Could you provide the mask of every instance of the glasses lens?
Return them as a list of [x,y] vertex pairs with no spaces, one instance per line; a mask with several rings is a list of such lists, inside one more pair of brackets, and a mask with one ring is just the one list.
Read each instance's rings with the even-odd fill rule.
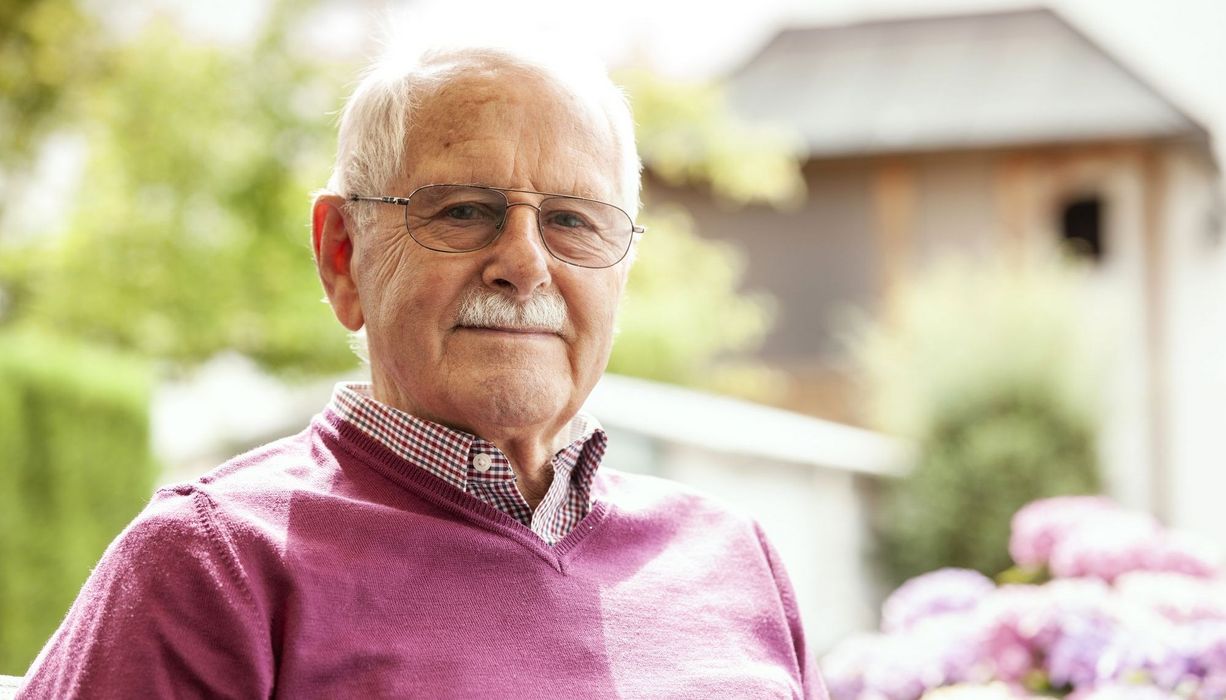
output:
[[507,201],[499,191],[465,186],[435,185],[421,188],[414,192],[405,211],[407,229],[411,236],[424,247],[441,252],[461,252],[479,249],[488,244],[498,233],[498,227],[506,212]]
[[607,267],[619,262],[628,250],[633,233],[631,220],[625,212],[615,206],[597,201],[567,197],[552,197],[544,200],[540,207],[540,227],[546,245],[552,254],[565,261],[584,267]]

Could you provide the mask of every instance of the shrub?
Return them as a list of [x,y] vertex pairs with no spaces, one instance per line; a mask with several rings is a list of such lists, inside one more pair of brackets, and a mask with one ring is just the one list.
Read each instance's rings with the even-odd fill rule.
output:
[[854,342],[854,352],[866,378],[872,416],[878,428],[912,439],[918,450],[911,474],[886,489],[876,522],[880,563],[891,583],[943,566],[965,567],[993,576],[1010,565],[1005,550],[1010,515],[1027,501],[1051,495],[1097,491],[1097,403],[1101,358],[1093,356],[1079,300],[1083,289],[1072,270],[1056,265],[989,264],[953,261],[945,264],[904,290],[886,321],[863,325]]
[[149,379],[143,363],[36,333],[7,331],[0,335],[0,449],[5,465],[0,471],[0,626],[0,673],[22,674],[59,623],[103,549],[150,497],[155,471],[149,445],[148,405]]

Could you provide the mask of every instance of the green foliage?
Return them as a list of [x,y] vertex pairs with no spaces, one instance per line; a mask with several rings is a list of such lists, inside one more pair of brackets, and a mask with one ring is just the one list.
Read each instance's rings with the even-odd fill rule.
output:
[[643,159],[654,175],[673,185],[701,183],[708,184],[715,195],[732,204],[761,203],[777,206],[797,205],[804,199],[805,185],[799,169],[800,140],[777,126],[741,122],[728,109],[722,88],[709,83],[688,83],[666,80],[646,70],[629,70],[618,74],[617,79],[630,93],[637,125],[636,139]]
[[310,373],[338,371],[356,364],[327,306],[313,302],[321,296],[309,250],[308,194],[327,174],[333,137],[326,113],[334,104],[317,96],[337,93],[329,73],[289,53],[272,30],[249,54],[186,43],[174,26],[156,24],[112,54],[113,72],[84,96],[92,120],[82,125],[91,156],[65,232],[3,250],[0,268],[14,318],[181,365],[194,364],[224,349],[235,349],[274,369]]
[[769,329],[772,311],[771,299],[764,295],[741,294],[737,289],[744,263],[735,250],[721,243],[702,241],[694,232],[689,214],[678,208],[660,208],[641,218],[648,228],[631,273],[609,371],[663,381],[748,394],[772,379],[766,371],[728,358],[754,348]]
[[146,502],[151,492],[155,471],[149,450],[148,419],[149,374],[144,363],[44,334],[10,329],[0,336],[0,450],[6,463],[0,471],[0,636],[0,673],[22,674],[59,623],[103,549]]
[[[650,188],[643,194],[648,206],[639,221],[647,226],[630,279],[609,370],[615,372],[766,400],[778,391],[780,376],[749,357],[769,332],[774,314],[773,299],[766,294],[742,291],[743,253],[728,244],[703,239],[694,229],[693,219],[680,206],[653,205]],[[639,150],[653,175],[672,185],[691,184],[707,186],[715,199],[726,207],[760,203],[783,207],[799,202],[805,193],[796,149],[785,133],[772,128],[741,123],[731,115],[718,86],[664,80],[643,69],[620,72],[616,79],[628,89],[635,112]]]
[[19,165],[31,155],[39,137],[74,111],[72,86],[88,82],[105,71],[105,49],[98,40],[96,23],[71,0],[0,0],[0,162],[11,167]]
[[919,454],[913,471],[884,494],[878,525],[881,564],[893,583],[942,566],[968,567],[993,575],[1009,567],[1007,548],[1010,516],[1021,506],[1038,498],[1059,494],[1092,492],[1098,488],[1096,399],[1100,394],[1101,358],[1078,302],[1083,286],[1074,270],[1056,265],[1013,266],[964,262],[948,264],[907,288],[890,320],[861,327],[853,344],[855,356],[864,373],[871,411],[877,427],[913,439]]

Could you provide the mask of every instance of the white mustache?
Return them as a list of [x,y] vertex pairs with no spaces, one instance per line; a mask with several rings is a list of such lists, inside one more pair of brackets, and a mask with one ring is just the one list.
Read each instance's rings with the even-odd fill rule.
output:
[[470,327],[530,329],[559,333],[563,330],[567,317],[566,304],[558,291],[551,289],[538,293],[525,302],[516,302],[502,294],[483,287],[472,287],[461,300],[457,314],[457,325]]

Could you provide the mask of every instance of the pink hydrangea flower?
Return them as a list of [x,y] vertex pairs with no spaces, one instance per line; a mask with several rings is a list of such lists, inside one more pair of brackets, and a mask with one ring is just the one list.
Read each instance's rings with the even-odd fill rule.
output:
[[1204,620],[1186,624],[1180,628],[1185,642],[1183,648],[1193,667],[1193,673],[1202,678],[1202,686],[1220,688],[1220,694],[1212,697],[1226,698],[1226,620]]
[[1199,698],[1204,698],[1208,700],[1221,700],[1226,698],[1226,671],[1221,672],[1212,672],[1203,679],[1197,690]]
[[925,674],[932,672],[924,666],[924,659],[916,657],[903,637],[879,634],[863,634],[847,638],[824,656],[821,662],[822,673],[832,700],[917,700],[928,687],[940,685],[938,678],[925,678]]
[[985,682],[992,679],[992,664],[984,655],[985,643],[985,629],[982,618],[976,610],[932,616],[920,621],[902,635],[908,639],[911,652],[929,672],[925,677],[925,688],[931,688],[961,683]]
[[1177,573],[1193,577],[1211,578],[1221,574],[1221,553],[1208,539],[1190,533],[1175,531],[1167,531],[1155,540],[1142,558],[1144,570]]
[[1209,542],[1189,534],[1165,531],[1154,517],[1144,513],[1117,510],[1098,513],[1080,522],[1077,528],[1058,541],[1053,548],[1049,564],[1050,572],[1056,577],[1094,577],[1110,582],[1129,572],[1142,571],[1164,571],[1205,578],[1216,576],[1220,572],[1217,553]]
[[1100,679],[1100,662],[1120,633],[1118,621],[1104,616],[1097,616],[1084,619],[1075,617],[1062,621],[1061,632],[1046,651],[1044,667],[1053,686],[1081,688],[1093,686]]
[[905,633],[856,635],[841,642],[822,659],[821,667],[832,700],[918,700],[927,690],[957,683],[988,680],[991,670],[981,659],[982,646],[976,619],[970,615],[951,614],[921,622]]
[[985,655],[990,659],[998,679],[1017,683],[1034,671],[1049,671],[1047,663],[1051,650],[1065,644],[1060,672],[1070,678],[1081,679],[1076,642],[1063,639],[1095,626],[1113,626],[1119,619],[1114,594],[1105,584],[1091,579],[1054,581],[1042,586],[1016,585],[1003,587],[981,605],[980,611],[984,618]]
[[1070,694],[1066,700],[1184,700],[1183,697],[1149,685],[1129,684],[1118,683],[1120,684],[1105,684],[1076,693]]
[[954,568],[945,568],[915,577],[905,582],[889,596],[882,606],[882,630],[887,633],[904,631],[912,628],[918,622],[933,616],[974,610],[996,587],[993,581],[977,571]]
[[820,665],[826,686],[832,700],[855,700],[864,694],[866,682],[865,676],[869,668],[878,663],[889,653],[887,637],[880,634],[872,633],[853,635],[845,638],[822,658]]
[[1011,521],[1010,553],[1014,561],[1021,566],[1036,568],[1046,566],[1056,545],[1086,519],[1100,512],[1117,510],[1117,506],[1108,498],[1097,496],[1063,496],[1033,501],[1016,512]]
[[1205,620],[1217,620],[1226,621],[1226,578],[1207,579],[1163,571],[1139,571],[1126,573],[1115,580],[1114,587],[1120,597],[1132,606],[1153,610],[1174,623],[1184,623]]
[[1065,578],[1076,577],[1093,577],[1109,582],[1130,571],[1145,570],[1149,551],[1160,540],[1162,531],[1159,522],[1149,514],[1118,509],[1100,511],[1078,522],[1077,527],[1056,542],[1051,551],[1049,568],[1053,576]]
[[991,691],[1003,699],[1041,672],[1058,692],[1071,691],[1066,700],[1226,700],[1226,579],[1213,544],[1164,530],[1152,516],[1125,510],[1098,496],[1040,500],[1015,516],[1011,552],[1019,565],[1046,566],[1056,578],[1043,585],[997,585],[973,570],[945,569],[916,577],[895,590],[882,607],[882,633],[850,638],[826,656],[822,663],[833,700],[953,700]]
[[1172,691],[1197,682],[1195,663],[1188,653],[1188,647],[1178,628],[1158,616],[1154,617],[1149,625],[1131,625],[1118,630],[1108,646],[1103,649],[1098,664],[1098,679],[1102,681],[1120,682],[1140,677],[1146,679],[1149,685]]
[[1018,686],[1008,684],[1000,682],[977,684],[962,684],[944,687],[930,691],[923,696],[922,700],[1016,700],[1034,697]]

